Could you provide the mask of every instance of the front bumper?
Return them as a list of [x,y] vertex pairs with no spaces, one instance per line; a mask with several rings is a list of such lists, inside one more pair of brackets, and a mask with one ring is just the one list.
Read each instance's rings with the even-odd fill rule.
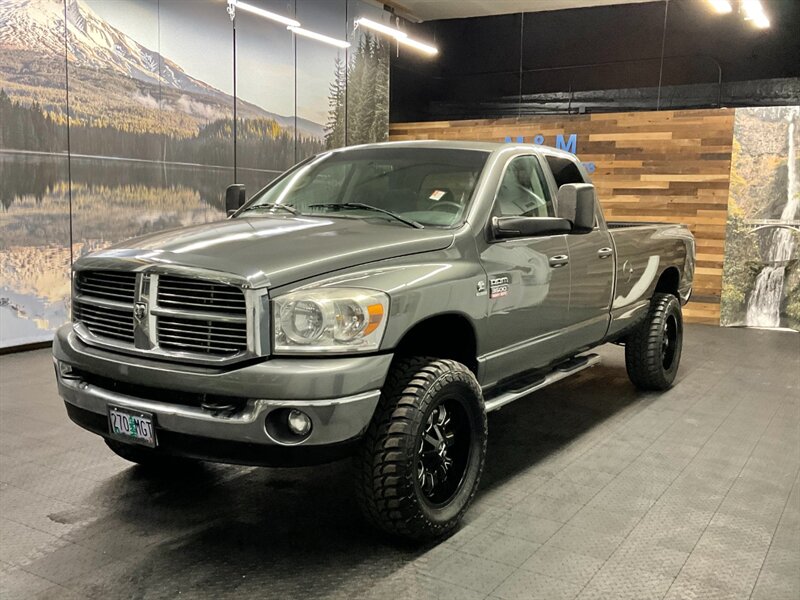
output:
[[[325,457],[324,448],[337,446],[358,439],[366,429],[373,415],[392,356],[388,355],[321,359],[273,359],[226,369],[178,365],[112,353],[85,345],[67,324],[57,332],[53,347],[59,393],[67,404],[69,416],[80,425],[101,435],[107,435],[106,417],[109,405],[152,414],[160,447],[164,440],[187,442],[193,440],[191,452],[176,448],[174,453],[215,460],[253,464],[272,464],[276,461],[261,459],[268,449],[283,448],[279,455],[303,454],[300,448],[317,447],[321,458]],[[269,414],[287,408],[302,410],[312,419],[312,429],[308,436],[298,440],[271,435],[265,425]],[[222,410],[204,398],[230,398],[233,408]],[[234,453],[214,451],[218,443],[240,445]]]

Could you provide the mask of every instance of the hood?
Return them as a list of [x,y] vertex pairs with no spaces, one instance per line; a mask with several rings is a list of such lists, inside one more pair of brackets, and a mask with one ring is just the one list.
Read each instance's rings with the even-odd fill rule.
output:
[[416,229],[393,223],[379,224],[359,219],[295,216],[255,216],[237,218],[154,234],[127,241],[80,259],[77,268],[100,268],[123,262],[130,263],[130,268],[142,268],[151,265],[186,267],[218,272],[249,280],[251,287],[277,287],[334,271],[380,260],[447,248],[453,242],[453,234],[448,231],[433,229]]

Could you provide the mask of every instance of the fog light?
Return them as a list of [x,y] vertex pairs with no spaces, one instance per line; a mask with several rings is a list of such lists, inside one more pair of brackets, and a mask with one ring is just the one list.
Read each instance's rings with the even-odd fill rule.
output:
[[310,431],[312,425],[310,417],[300,410],[295,409],[291,409],[288,414],[287,419],[287,423],[290,431],[295,434],[301,436],[307,435]]

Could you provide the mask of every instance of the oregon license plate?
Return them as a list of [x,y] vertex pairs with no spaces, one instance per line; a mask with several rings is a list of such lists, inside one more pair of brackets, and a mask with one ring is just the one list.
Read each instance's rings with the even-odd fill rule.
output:
[[131,443],[141,444],[150,447],[156,447],[156,439],[153,424],[153,418],[152,414],[139,412],[110,406],[108,410],[109,430],[111,435],[117,439]]

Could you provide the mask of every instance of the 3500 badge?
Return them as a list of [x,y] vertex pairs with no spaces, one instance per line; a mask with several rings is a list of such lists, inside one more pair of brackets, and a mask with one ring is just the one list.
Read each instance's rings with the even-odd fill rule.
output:
[[490,279],[489,297],[491,299],[503,297],[508,295],[509,287],[509,276],[497,276]]

